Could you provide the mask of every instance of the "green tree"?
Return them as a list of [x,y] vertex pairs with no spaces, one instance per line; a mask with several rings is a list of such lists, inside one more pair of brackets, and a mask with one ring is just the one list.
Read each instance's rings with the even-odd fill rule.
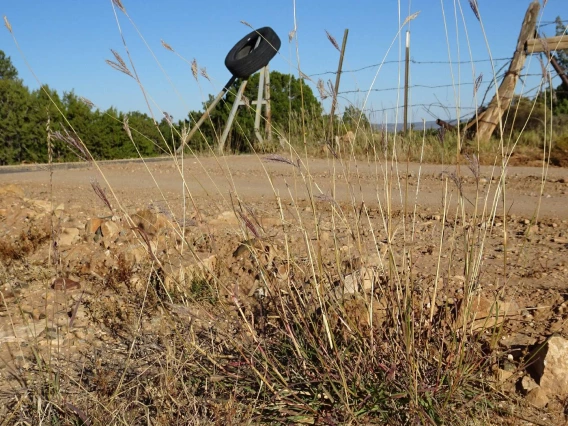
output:
[[18,72],[12,63],[10,56],[6,56],[4,51],[0,50],[0,79],[4,79],[8,80],[19,81],[18,76]]
[[94,113],[91,106],[79,98],[73,91],[68,92],[64,92],[62,101],[64,106],[64,112],[69,123],[77,134],[87,136],[92,129],[91,123],[93,118]]
[[139,156],[138,151],[143,157],[154,156],[160,153],[160,144],[162,137],[158,128],[153,119],[146,114],[136,111],[127,114],[129,125],[131,128],[132,137],[135,145],[127,138],[127,142],[120,147],[121,151],[119,151],[114,155],[119,158],[133,158]]
[[[31,108],[28,114],[31,125],[30,129],[26,134],[26,151],[29,155],[26,161],[39,162],[48,162],[47,136],[47,123],[49,118],[50,128],[53,131],[63,131],[63,119],[62,114],[66,110],[58,93],[47,85],[44,85],[39,88],[31,92]],[[67,161],[74,159],[72,153],[64,142],[53,140],[53,156],[52,160],[56,162]]]
[[[568,114],[568,87],[561,83],[556,89],[555,94],[554,112],[557,114]],[[565,74],[568,74],[568,50],[557,50],[555,54],[557,61],[564,70]],[[568,37],[568,33],[567,32],[568,26],[563,23],[562,19],[558,16],[555,21],[556,25],[556,35],[561,36]]]
[[[358,108],[350,104],[344,111],[341,126],[348,130],[354,131],[358,128],[360,130],[366,130],[370,129],[370,123],[366,115]],[[341,128],[340,133],[345,129]]]
[[[565,25],[559,15],[555,20],[556,26],[556,36],[563,36],[568,37],[568,25]],[[556,57],[560,65],[566,70],[568,70],[568,50],[557,50],[556,53]]]
[[4,165],[23,162],[30,158],[30,153],[27,152],[28,139],[32,126],[28,115],[32,106],[30,94],[27,88],[19,81],[1,78],[0,81],[0,165]]
[[545,102],[543,98],[536,100],[537,104],[536,106],[533,105],[535,101],[529,98],[516,95],[512,98],[510,110],[514,112],[503,117],[504,121],[503,126],[503,134],[508,136],[512,132],[518,132],[530,130],[538,131],[542,131],[546,125],[547,118],[551,115],[549,107]]
[[[308,128],[314,120],[321,120],[323,108],[311,89],[304,80],[272,70],[270,74],[270,94],[272,125],[275,129],[289,137],[300,136],[302,129],[302,112]],[[231,150],[241,152],[249,152],[256,139],[254,133],[254,122],[256,106],[251,104],[258,96],[259,72],[250,78],[246,87],[244,94],[249,103],[249,107],[241,107],[230,131],[226,147]],[[221,102],[212,111],[209,118],[190,142],[190,146],[194,149],[206,149],[209,144],[216,145],[222,133],[241,82],[237,79]],[[191,111],[190,116],[191,126],[201,116],[202,112]],[[214,98],[211,94],[208,99],[203,105],[204,111],[212,102]],[[260,126],[262,132],[266,126],[263,119]]]
[[168,118],[164,117],[158,125],[161,135],[156,146],[158,156],[159,155],[168,155],[172,153],[176,150],[179,145],[180,141],[181,127],[184,123],[179,123],[177,124],[173,122],[173,117],[168,115]]
[[11,164],[24,161],[28,156],[25,150],[25,137],[30,128],[27,114],[31,106],[29,90],[22,83],[18,76],[17,70],[12,63],[10,57],[6,56],[4,52],[0,49],[0,165]]
[[122,123],[123,115],[112,107],[104,111],[96,111],[93,116],[92,127],[92,132],[88,135],[83,135],[83,139],[88,148],[95,159],[108,159],[121,158],[116,155],[124,151],[120,148],[128,142]]

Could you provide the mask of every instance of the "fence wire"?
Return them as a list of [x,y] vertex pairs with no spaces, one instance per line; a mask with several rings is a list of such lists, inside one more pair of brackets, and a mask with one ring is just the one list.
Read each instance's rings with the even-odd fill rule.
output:
[[[425,84],[419,83],[408,85],[409,90],[419,90],[422,94],[424,90],[432,90],[432,97],[436,101],[428,103],[409,103],[410,110],[421,109],[434,119],[440,117],[433,110],[443,110],[447,116],[458,115],[458,117],[447,118],[451,121],[469,119],[492,98],[489,92],[496,91],[495,85],[499,85],[507,73],[508,63],[514,58],[508,57],[490,58],[451,61],[447,60],[425,60],[409,59],[411,66],[446,65],[452,66],[457,65],[478,64],[483,63],[495,65],[491,73],[491,77],[484,81],[482,71],[474,81],[463,81],[444,84]],[[473,98],[477,99],[474,106],[451,105],[450,101],[446,106],[437,97],[435,91],[439,89],[457,89],[467,86],[471,87]],[[304,76],[316,83],[322,96],[333,98],[334,90],[331,77],[338,75],[337,69],[309,74]],[[348,88],[339,91],[334,95],[354,105],[349,95],[366,94],[370,93],[404,91],[404,85],[399,83],[397,86],[366,89],[354,89]],[[355,68],[341,70],[341,74],[354,74],[384,66],[397,65],[401,67],[405,67],[405,60],[401,58],[367,65]],[[404,109],[404,104],[377,109],[373,108],[365,108],[365,114],[377,114],[395,111]],[[543,68],[540,73],[523,73],[520,77],[521,84],[525,85],[529,77],[547,78],[547,71]],[[523,89],[522,96],[534,95],[538,97],[539,91],[543,88],[541,79],[541,84],[529,90]],[[324,76],[330,76],[329,80]],[[324,79],[329,81],[325,84]]]
[[[473,63],[494,62],[510,61],[513,58],[509,57],[504,58],[484,59],[461,61],[420,61],[411,59],[410,62],[411,64],[420,65],[438,65],[442,64],[455,65],[460,65]],[[363,71],[368,69],[375,68],[382,65],[397,64],[404,65],[404,60],[393,60],[380,63],[373,64],[365,66],[360,68],[344,70],[341,71],[342,74],[349,73],[354,73]],[[335,71],[326,71],[307,75],[310,77],[316,77],[326,75],[335,75],[339,72]]]

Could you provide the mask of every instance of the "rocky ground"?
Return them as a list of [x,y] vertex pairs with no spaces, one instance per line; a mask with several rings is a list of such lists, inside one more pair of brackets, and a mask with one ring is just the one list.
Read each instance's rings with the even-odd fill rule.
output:
[[[495,349],[494,385],[528,407],[534,406],[543,425],[566,422],[568,400],[568,175],[564,169],[550,169],[544,179],[540,168],[509,168],[504,206],[501,194],[495,216],[479,213],[480,220],[464,221],[460,208],[471,218],[477,203],[478,213],[493,203],[499,172],[486,166],[473,173],[467,168],[399,164],[396,169],[373,163],[334,163],[320,159],[299,166],[251,157],[188,159],[184,165],[185,188],[173,163],[102,165],[104,177],[92,166],[73,170],[41,170],[0,174],[0,378],[0,397],[10,408],[23,393],[26,375],[43,363],[65,363],[70,378],[77,381],[96,367],[102,349],[121,346],[120,332],[125,323],[151,333],[160,328],[165,306],[194,318],[194,327],[219,320],[219,313],[200,310],[199,301],[213,299],[232,307],[233,316],[258,310],[260,295],[286,291],[290,282],[308,284],[314,280],[313,258],[319,256],[327,271],[326,297],[352,296],[351,309],[360,321],[367,321],[356,295],[376,297],[373,320],[379,328],[388,316],[386,294],[378,290],[393,259],[397,268],[408,268],[426,311],[454,310],[456,317],[470,314],[469,333],[487,333],[487,327],[502,327]],[[477,281],[466,285],[464,235],[474,238],[470,245],[482,261]],[[468,285],[473,289],[472,313],[461,310]],[[137,303],[154,306],[152,315],[133,316]],[[104,190],[109,206],[96,193],[96,187]],[[217,285],[213,291],[206,286],[213,276]],[[463,207],[457,203],[459,191],[465,196]],[[392,185],[385,185],[385,173],[392,176]],[[390,220],[383,219],[390,208]]]

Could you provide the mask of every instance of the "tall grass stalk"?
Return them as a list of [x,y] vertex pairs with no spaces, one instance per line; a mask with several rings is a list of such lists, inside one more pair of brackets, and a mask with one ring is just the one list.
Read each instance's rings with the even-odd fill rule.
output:
[[[479,330],[476,307],[482,297],[485,248],[502,206],[503,267],[500,275],[501,291],[493,295],[496,300],[509,281],[511,260],[508,250],[507,170],[520,138],[530,136],[529,130],[507,135],[502,124],[498,148],[477,144],[466,156],[461,132],[449,132],[442,138],[425,128],[402,134],[355,126],[355,138],[332,151],[324,146],[326,123],[308,118],[313,111],[291,112],[283,147],[262,148],[247,140],[254,159],[260,163],[273,198],[251,209],[236,183],[229,158],[215,153],[219,140],[207,140],[207,150],[215,158],[216,176],[201,162],[199,153],[191,149],[189,153],[216,189],[204,199],[190,192],[186,153],[176,157],[175,148],[161,135],[179,179],[182,220],[168,223],[173,239],[166,242],[165,256],[154,251],[152,236],[140,228],[111,185],[99,163],[88,156],[109,190],[115,206],[138,243],[148,247],[149,256],[136,273],[144,273],[142,288],[135,289],[131,283],[135,269],[123,265],[102,279],[112,283],[117,296],[125,303],[115,310],[93,311],[94,319],[105,325],[110,311],[124,316],[125,321],[105,327],[112,332],[114,348],[97,349],[100,359],[85,359],[84,367],[38,368],[36,375],[51,384],[49,392],[39,393],[26,379],[24,385],[32,400],[12,405],[11,420],[23,412],[31,419],[61,424],[81,421],[85,424],[208,424],[259,424],[470,424],[490,422],[504,396],[494,391],[495,343],[503,329],[489,317]],[[423,165],[428,162],[449,162],[455,157],[456,172],[444,173],[439,216],[422,211],[419,202],[423,181]],[[158,63],[158,59],[120,1],[112,1],[115,17],[129,65],[116,53],[112,66],[134,79],[143,94],[150,114],[154,117],[152,101],[136,71],[135,62],[121,28],[119,11],[123,13]],[[205,271],[188,282],[180,280],[167,284],[166,266],[186,258],[186,253]],[[431,228],[432,275],[421,274],[417,262],[426,255],[418,248],[424,241],[420,233]],[[266,159],[291,168],[292,180],[281,193]],[[547,115],[541,199],[551,154],[553,119]],[[395,33],[362,103],[363,110],[384,63],[404,26],[419,15],[410,15]],[[210,220],[225,209],[234,212],[235,224],[228,230],[215,229]],[[299,32],[296,21],[297,5],[293,0],[295,61],[290,59],[301,78]],[[452,275],[462,276],[459,302],[443,294]],[[143,162],[150,179],[170,212],[177,208],[161,188],[149,164]],[[210,244],[208,250],[219,258],[216,268],[202,261],[196,240]],[[311,165],[315,156],[327,157],[330,174],[319,178]],[[465,164],[476,181],[472,199],[463,190]],[[244,276],[232,273],[241,263],[254,283],[248,295],[243,292]],[[493,165],[484,196],[481,190],[480,163]],[[375,199],[364,198],[364,187],[370,184],[363,169],[371,164]],[[278,220],[272,228],[261,226],[259,210],[272,211]],[[185,223],[190,203],[201,223],[198,230],[190,230]],[[222,238],[239,244],[234,256],[218,239]],[[129,124],[126,119],[123,127],[142,161]],[[484,34],[483,21],[476,2],[470,2]],[[461,4],[453,10],[456,29],[460,14],[465,25]],[[143,326],[155,316],[161,319],[149,332]],[[216,179],[227,181],[231,194],[225,194]],[[196,81],[199,75],[197,62],[179,58],[193,66]],[[411,176],[411,162],[418,162],[417,176]],[[278,156],[262,157],[269,150],[280,151]],[[338,197],[339,190],[347,192],[347,203]],[[459,105],[459,72],[455,96]],[[417,181],[414,193],[409,182],[411,177]],[[182,128],[178,135],[185,138],[188,129]],[[75,130],[62,114],[73,135]]]

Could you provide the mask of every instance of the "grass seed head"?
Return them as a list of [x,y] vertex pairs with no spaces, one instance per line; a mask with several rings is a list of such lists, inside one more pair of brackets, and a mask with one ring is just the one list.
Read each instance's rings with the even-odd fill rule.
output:
[[126,14],[126,10],[124,6],[123,5],[121,0],[112,0],[113,4],[117,7],[124,13]]
[[478,91],[480,86],[483,80],[483,73],[480,73],[478,77],[476,79],[474,83],[474,96]]
[[105,62],[113,68],[133,78],[135,78],[134,77],[128,68],[125,62],[122,58],[117,52],[112,49],[111,50],[117,62],[111,61],[113,60],[106,60]]
[[318,79],[317,86],[318,91],[322,100],[324,100],[329,97],[329,95],[326,90],[325,88],[325,84],[322,79]]
[[164,48],[172,52],[174,52],[174,49],[170,46],[172,45],[170,45],[163,40],[161,40],[161,43]]
[[4,16],[4,22],[6,27],[11,34],[12,32],[12,27],[7,17],[8,16]]
[[288,34],[288,37],[290,43],[294,38],[296,34],[296,30],[294,29],[295,30],[291,30]]
[[203,68],[200,68],[200,74],[209,81],[211,81],[211,80],[207,72],[207,69],[205,67],[201,67]]
[[478,21],[480,21],[480,17],[478,5],[477,0],[469,0],[469,2],[470,6]]
[[325,31],[328,39],[335,48],[339,51],[340,51],[340,48],[338,44],[336,39],[326,30]]
[[195,80],[197,81],[198,79],[198,65],[196,59],[194,58],[191,63],[191,68],[192,74]]

